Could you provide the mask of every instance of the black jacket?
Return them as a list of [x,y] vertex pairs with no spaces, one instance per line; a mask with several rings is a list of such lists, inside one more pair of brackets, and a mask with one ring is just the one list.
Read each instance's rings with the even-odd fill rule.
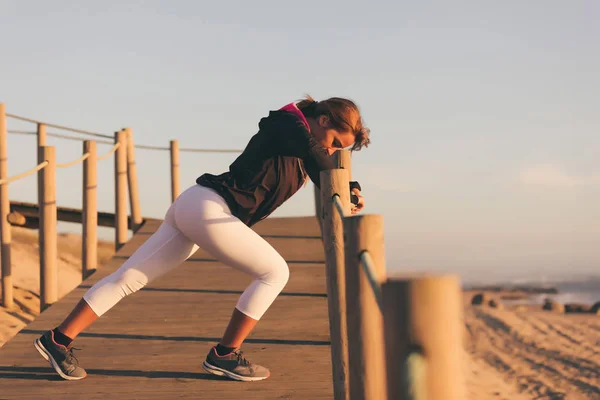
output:
[[[269,215],[302,187],[308,177],[319,187],[320,171],[334,169],[335,167],[326,150],[318,144],[300,118],[290,112],[278,110],[270,112],[268,117],[262,118],[259,123],[259,132],[252,137],[244,151],[229,167],[229,171],[220,175],[204,174],[196,180],[197,184],[213,189],[221,195],[227,203],[232,213],[248,226],[252,226]],[[357,182],[352,182],[351,187],[360,187]]]

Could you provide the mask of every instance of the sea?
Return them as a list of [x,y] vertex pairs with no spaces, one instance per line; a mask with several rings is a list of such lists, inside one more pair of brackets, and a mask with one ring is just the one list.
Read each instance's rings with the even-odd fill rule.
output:
[[532,294],[526,298],[510,300],[503,300],[503,302],[514,304],[542,304],[547,298],[563,304],[572,303],[579,303],[589,305],[593,305],[600,302],[600,276],[593,276],[591,277],[584,277],[557,279],[544,279],[543,281],[522,279],[508,281],[500,283],[496,283],[492,286],[500,286],[508,289],[518,287],[522,287],[544,289],[555,291],[555,293],[546,293]]

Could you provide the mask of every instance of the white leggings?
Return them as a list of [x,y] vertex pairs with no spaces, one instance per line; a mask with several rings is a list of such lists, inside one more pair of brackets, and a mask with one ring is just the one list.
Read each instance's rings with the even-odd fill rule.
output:
[[232,214],[223,198],[211,189],[198,185],[194,185],[181,194],[170,207],[161,226],[117,271],[99,281],[84,294],[83,298],[96,314],[100,317],[124,297],[137,291],[154,279],[177,267],[197,251],[199,246],[221,262],[247,273],[255,279],[243,293],[237,303],[236,308],[244,314],[256,320],[260,319],[287,283],[289,276],[288,265],[278,252],[266,241]]

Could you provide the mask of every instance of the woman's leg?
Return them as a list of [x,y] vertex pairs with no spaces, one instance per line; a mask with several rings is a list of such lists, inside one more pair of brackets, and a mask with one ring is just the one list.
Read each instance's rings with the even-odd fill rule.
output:
[[[270,244],[238,219],[231,214],[224,200],[212,190],[197,185],[180,196],[178,206],[175,210],[174,217],[177,228],[203,249],[220,261],[246,273],[255,278],[241,296],[233,312],[232,317],[220,344],[224,347],[233,348],[239,347],[285,286],[289,278],[289,270],[286,262]],[[200,198],[204,207],[197,207]]]
[[[238,349],[259,320],[267,310],[284,287],[289,277],[289,270],[286,262],[269,243],[231,214],[224,200],[212,190],[198,186],[189,189],[178,198],[179,203],[175,211],[175,226],[198,245],[220,261],[253,276],[254,280],[239,298],[221,342],[210,350],[202,367],[212,374],[228,376],[233,379],[244,381],[254,381],[266,379],[270,376],[269,370],[259,365],[249,363]],[[200,199],[204,207],[197,207]]]
[[47,360],[61,377],[68,380],[84,379],[86,372],[73,357],[70,345],[73,339],[100,316],[110,309],[124,297],[140,289],[152,280],[174,268],[180,264],[197,250],[197,246],[177,229],[171,225],[174,205],[172,205],[163,224],[159,228],[117,271],[101,280],[85,293],[82,299],[66,319],[62,322],[58,328],[47,332],[34,341],[34,345],[40,354]]
[[99,317],[110,309],[126,296],[139,290],[149,282],[179,265],[196,251],[197,247],[178,230],[165,221],[159,228],[118,270],[99,281],[84,294],[83,298],[71,313],[59,327],[60,332],[73,339]]

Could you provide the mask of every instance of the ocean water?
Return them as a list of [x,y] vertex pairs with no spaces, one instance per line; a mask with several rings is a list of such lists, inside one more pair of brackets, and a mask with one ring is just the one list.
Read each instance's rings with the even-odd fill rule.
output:
[[[537,285],[529,281],[530,286],[551,287],[558,289],[558,293],[554,294],[535,294],[527,299],[506,301],[513,304],[543,304],[545,299],[551,299],[562,304],[571,303],[578,303],[592,305],[600,301],[600,278],[591,278],[587,279],[567,281],[546,282],[542,285]],[[518,283],[519,286],[524,285],[522,281]]]
[[541,303],[546,298],[550,298],[562,304],[569,303],[580,303],[592,305],[600,301],[600,280],[592,280],[588,281],[577,281],[557,283],[555,285],[558,290],[558,294],[541,296]]

